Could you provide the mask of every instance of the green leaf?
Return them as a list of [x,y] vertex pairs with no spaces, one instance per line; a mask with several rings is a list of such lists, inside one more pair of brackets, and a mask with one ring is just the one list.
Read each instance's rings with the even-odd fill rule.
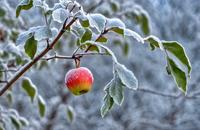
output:
[[17,5],[16,12],[16,17],[18,17],[22,9],[23,10],[30,10],[28,9],[32,8],[33,4],[33,0],[21,0],[21,2]]
[[89,51],[93,51],[100,52],[100,48],[96,45],[93,44],[88,41],[89,42],[87,42],[82,45],[81,44],[81,49],[85,49],[89,47],[90,45]]
[[126,43],[121,45],[123,45],[123,51],[124,55],[126,55],[127,56],[129,52],[129,45],[130,44]]
[[133,37],[135,39],[139,42],[144,43],[144,41],[142,37],[137,33],[129,29],[125,29],[124,35],[127,36]]
[[102,32],[104,30],[106,22],[106,17],[100,14],[89,14],[89,19],[91,26],[95,27],[99,32]]
[[145,40],[145,41],[149,43],[152,51],[156,48],[161,48],[159,49],[164,50],[163,44],[162,43],[159,38],[156,37],[152,35],[149,36],[143,39]]
[[176,57],[183,65],[187,67],[188,72],[188,76],[190,77],[191,69],[191,64],[187,56],[183,46],[179,43],[175,41],[162,41],[162,43],[165,49]]
[[38,96],[38,102],[39,112],[41,117],[44,117],[46,110],[46,104],[43,98],[39,95]]
[[25,77],[22,82],[22,87],[27,94],[30,98],[32,102],[33,102],[33,101],[37,95],[37,89],[35,85],[34,85],[30,79]]
[[166,70],[168,75],[171,75],[171,71],[169,67],[170,66],[166,66]]
[[114,75],[114,77],[108,85],[109,87],[109,93],[111,97],[112,97],[114,101],[117,105],[121,105],[124,99],[124,86],[118,76],[117,74],[115,77]]
[[149,19],[147,15],[143,14],[140,16],[141,29],[142,29],[144,34],[146,35],[150,33],[149,22],[149,20],[147,19]]
[[21,124],[17,117],[13,115],[11,115],[10,118],[12,123],[15,127],[17,130],[19,130],[21,126]]
[[123,36],[124,36],[124,29],[119,27],[115,27],[108,29],[114,32]]
[[119,77],[124,85],[129,88],[135,90],[138,88],[138,81],[136,77],[135,76],[132,71],[128,70],[125,66],[119,63],[115,63],[114,65],[114,69],[117,73],[119,76]]
[[176,83],[178,88],[183,92],[186,94],[187,88],[187,79],[185,74],[182,70],[178,68],[174,61],[168,57],[167,56],[167,60],[168,66],[173,77]]
[[70,106],[68,106],[66,111],[67,113],[67,118],[69,122],[73,122],[74,118],[74,111],[72,107]]
[[82,37],[81,38],[81,43],[84,43],[86,41],[91,40],[92,36],[92,32],[88,29],[86,29]]
[[4,17],[6,13],[6,11],[2,8],[0,8],[0,17]]
[[111,18],[113,19],[107,19],[107,24],[106,25],[107,29],[115,32],[116,33],[120,34],[120,35],[124,36],[125,25],[121,20],[116,18]]
[[23,117],[19,117],[19,120],[22,126],[28,126],[29,124],[29,123],[27,119]]
[[100,37],[95,41],[97,42],[101,42],[106,43],[108,40],[106,37],[102,36]]
[[89,27],[90,25],[89,20],[87,19],[85,20],[80,20],[81,25],[84,27]]
[[114,103],[114,101],[112,97],[107,93],[104,98],[104,103],[101,108],[101,114],[102,118],[107,114],[112,107]]
[[9,91],[7,91],[6,96],[8,100],[8,101],[11,105],[12,101],[12,93],[9,89]]
[[3,128],[3,125],[2,127],[0,123],[0,130],[5,130],[5,128]]
[[32,59],[33,59],[37,51],[37,42],[34,38],[34,36],[33,36],[27,40],[24,47],[26,54]]
[[4,122],[2,121],[0,121],[0,130],[5,130],[4,126]]
[[118,11],[120,6],[118,2],[118,1],[113,0],[109,2],[112,10],[113,12],[117,12]]

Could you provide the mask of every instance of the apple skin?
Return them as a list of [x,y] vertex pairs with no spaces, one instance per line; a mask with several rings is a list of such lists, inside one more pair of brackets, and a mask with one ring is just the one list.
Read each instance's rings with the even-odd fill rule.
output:
[[81,95],[90,91],[92,87],[93,83],[93,76],[91,72],[88,68],[84,67],[80,67],[78,68],[72,69],[68,71],[65,77],[65,84],[67,88],[68,86],[69,91],[73,93],[75,95]]

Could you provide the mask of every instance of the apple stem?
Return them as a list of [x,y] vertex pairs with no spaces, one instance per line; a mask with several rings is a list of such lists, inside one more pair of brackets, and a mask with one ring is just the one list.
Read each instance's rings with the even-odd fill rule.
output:
[[76,68],[79,68],[80,66],[80,59],[79,58],[75,58],[75,62]]

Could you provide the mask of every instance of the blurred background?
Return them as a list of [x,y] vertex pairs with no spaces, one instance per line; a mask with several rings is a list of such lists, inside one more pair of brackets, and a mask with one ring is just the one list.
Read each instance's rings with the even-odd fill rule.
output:
[[[11,105],[7,100],[6,96],[0,98],[0,104],[2,111],[8,109],[16,109],[20,116],[27,118],[29,125],[21,128],[25,130],[104,130],[196,130],[200,129],[200,103],[198,95],[200,91],[199,87],[200,79],[199,68],[200,62],[200,46],[199,42],[200,38],[200,28],[199,24],[200,16],[200,1],[196,0],[188,0],[184,1],[180,0],[113,0],[77,0],[83,7],[86,12],[103,14],[110,18],[115,17],[119,18],[131,29],[137,32],[144,37],[148,35],[154,35],[163,40],[174,40],[178,41],[184,46],[193,67],[190,80],[189,80],[187,96],[182,95],[172,78],[168,76],[165,70],[166,65],[164,56],[159,50],[151,51],[146,43],[143,45],[132,39],[123,39],[116,35],[112,35],[112,40],[109,41],[108,45],[116,55],[119,61],[124,64],[132,71],[133,71],[139,82],[139,88],[137,91],[125,90],[125,98],[121,107],[115,106],[103,119],[100,114],[100,110],[103,100],[104,93],[103,88],[112,78],[112,62],[109,57],[104,56],[86,57],[82,59],[81,66],[87,67],[92,71],[95,80],[93,88],[90,93],[80,96],[73,96],[66,88],[64,84],[64,76],[68,70],[74,68],[73,60],[58,60],[48,61],[48,65],[38,69],[37,65],[26,74],[37,87],[39,94],[43,97],[46,102],[46,115],[41,119],[38,113],[37,103],[32,103],[25,93],[20,88],[20,82],[16,83],[12,90],[13,96]],[[29,11],[24,11],[19,19],[16,19],[14,11],[19,1],[7,0],[1,0],[2,3],[7,3],[9,7],[7,11],[14,12],[8,14],[8,18],[13,20],[13,24],[17,24],[17,29],[21,31],[33,26],[43,24],[40,12],[33,8]],[[67,34],[60,41],[61,45],[57,47],[60,54],[70,55],[75,48],[75,37]],[[144,13],[147,19],[147,26],[139,23],[132,17],[125,14],[124,12],[133,10],[139,7]],[[66,111],[69,106],[73,108],[73,120],[69,121]],[[12,30],[11,26],[7,25],[3,22],[0,25],[5,31]],[[57,1],[46,0],[51,8]],[[2,41],[5,42],[0,46],[5,46],[6,41]],[[24,23],[20,26],[20,20]],[[143,29],[144,25],[148,29]]]

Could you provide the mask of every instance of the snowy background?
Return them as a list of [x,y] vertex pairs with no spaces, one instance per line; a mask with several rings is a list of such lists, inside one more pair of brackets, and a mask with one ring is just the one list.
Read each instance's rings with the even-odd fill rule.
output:
[[[200,26],[199,22],[200,18],[200,1],[198,0],[137,0],[119,0],[120,6],[131,7],[139,5],[148,12],[150,23],[150,28],[151,34],[156,36],[163,40],[177,40],[184,46],[189,57],[193,68],[188,86],[188,92],[186,98],[177,88],[172,78],[168,76],[165,70],[165,56],[158,50],[152,52],[147,45],[143,45],[134,40],[129,40],[130,49],[127,56],[124,55],[120,48],[109,43],[111,48],[117,56],[120,62],[126,65],[129,69],[133,71],[139,81],[139,91],[134,91],[126,90],[124,102],[121,107],[116,106],[102,119],[100,113],[100,108],[102,104],[102,98],[104,94],[103,88],[112,79],[112,63],[109,57],[101,56],[87,58],[83,58],[81,65],[87,67],[92,71],[95,80],[93,88],[91,92],[82,96],[74,96],[68,92],[64,85],[64,76],[67,71],[75,66],[69,61],[64,61],[60,60],[56,62],[50,61],[49,66],[40,70],[35,69],[27,74],[38,88],[38,92],[43,96],[47,104],[47,110],[45,118],[40,118],[37,109],[37,104],[32,104],[20,88],[20,83],[17,83],[13,90],[14,94],[13,103],[10,105],[7,104],[4,98],[0,98],[0,104],[5,108],[13,108],[17,110],[21,116],[25,117],[30,121],[30,126],[22,128],[25,130],[62,130],[66,129],[75,130],[156,130],[196,130],[200,129],[200,102],[198,96],[200,80],[199,68],[200,62]],[[23,14],[26,19],[27,25],[39,25],[41,19],[39,15],[34,15],[34,10]],[[68,105],[72,106],[74,110],[75,118],[71,124],[68,120],[65,112]],[[143,35],[138,25],[125,19],[122,19],[126,25],[140,34]],[[90,6],[95,5],[99,1],[89,0],[79,0],[86,11]],[[107,9],[107,1],[91,12],[100,13]],[[74,47],[68,47],[69,40],[67,41],[64,49],[60,53],[69,54],[72,52]],[[8,0],[8,2],[14,9],[19,1]],[[107,16],[109,17],[118,16],[114,13]],[[53,6],[53,2],[49,0],[48,3]]]

